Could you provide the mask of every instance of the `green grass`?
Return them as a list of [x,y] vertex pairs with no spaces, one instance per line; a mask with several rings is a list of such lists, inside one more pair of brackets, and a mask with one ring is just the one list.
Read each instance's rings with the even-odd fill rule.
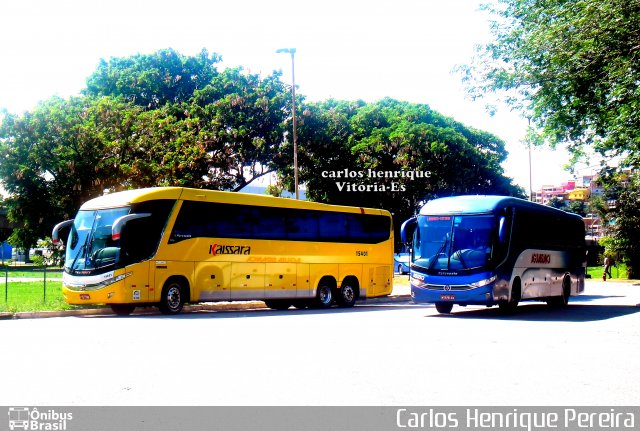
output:
[[[624,280],[628,279],[628,274],[627,269],[625,264],[621,263],[611,268],[612,280]],[[591,277],[592,280],[602,280],[602,277],[604,270],[603,266],[596,266],[594,267],[588,267],[587,272]]]
[[35,311],[52,310],[63,310],[76,308],[69,305],[64,301],[61,288],[63,284],[59,281],[48,281],[46,284],[46,293],[42,279],[37,281],[0,283],[0,311],[5,312]]
[[[46,292],[44,282],[45,268],[34,266],[22,266],[10,267],[0,267],[0,312],[9,312],[63,310],[78,308],[67,304],[63,299],[61,278],[63,273],[60,268],[46,268]],[[24,279],[19,282],[15,279]]]

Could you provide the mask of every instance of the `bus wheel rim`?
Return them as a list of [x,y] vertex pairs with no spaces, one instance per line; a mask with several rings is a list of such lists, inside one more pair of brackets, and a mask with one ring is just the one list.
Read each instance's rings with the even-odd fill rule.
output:
[[354,299],[355,295],[355,293],[354,289],[350,286],[344,286],[342,290],[342,294],[343,298],[346,302],[350,302]]
[[178,308],[179,308],[180,303],[181,299],[181,295],[180,288],[176,286],[172,286],[168,289],[167,294],[167,304],[170,309],[174,310]]
[[320,288],[319,296],[320,302],[324,304],[328,304],[331,300],[331,294],[330,289],[331,288],[324,286]]

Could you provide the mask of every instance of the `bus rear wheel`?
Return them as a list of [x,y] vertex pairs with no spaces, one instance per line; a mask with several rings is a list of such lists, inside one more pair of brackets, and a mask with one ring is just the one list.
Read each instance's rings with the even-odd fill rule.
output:
[[333,300],[333,291],[331,285],[324,283],[326,284],[320,284],[317,289],[316,296],[314,303],[314,307],[323,309],[331,307]]
[[125,316],[129,315],[133,312],[136,307],[135,305],[129,304],[110,304],[110,307],[115,314],[119,316]]
[[169,279],[163,288],[159,306],[160,311],[164,314],[171,315],[180,313],[182,311],[185,301],[186,289],[181,281],[174,279]]
[[453,303],[440,302],[436,302],[438,303],[435,303],[435,307],[438,312],[442,314],[450,314],[452,310],[453,306]]
[[563,279],[562,290],[562,295],[557,297],[550,298],[546,301],[549,306],[555,308],[559,308],[566,307],[568,304],[571,291],[571,281],[568,276]]
[[346,284],[339,289],[339,294],[337,299],[339,306],[344,307],[353,307],[355,303],[358,296],[357,289],[350,284]]

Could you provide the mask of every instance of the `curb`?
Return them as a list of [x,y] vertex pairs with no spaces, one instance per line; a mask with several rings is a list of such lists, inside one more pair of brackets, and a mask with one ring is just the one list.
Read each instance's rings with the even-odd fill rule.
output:
[[[17,312],[18,313],[0,312],[0,320],[44,318],[57,317],[65,317],[76,316],[80,317],[103,316],[117,316],[109,307],[104,308],[86,309],[51,311]],[[204,303],[184,306],[182,313],[194,313],[206,311],[238,311],[256,309],[268,309],[263,301],[240,301],[234,302]],[[384,303],[409,302],[412,301],[410,295],[395,295],[385,297],[371,298],[359,301],[361,305]],[[162,315],[156,307],[143,307],[133,312],[132,315]]]

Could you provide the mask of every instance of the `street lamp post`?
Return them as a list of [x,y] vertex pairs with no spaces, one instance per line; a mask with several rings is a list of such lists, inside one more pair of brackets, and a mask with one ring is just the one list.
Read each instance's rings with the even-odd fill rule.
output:
[[298,180],[297,141],[296,118],[296,108],[295,85],[295,76],[294,55],[297,49],[293,48],[283,48],[276,51],[278,53],[288,53],[291,55],[292,71],[292,111],[293,131],[294,171],[294,175],[295,197],[297,201],[299,199]]
[[[531,136],[528,136],[527,140],[528,142],[528,147],[529,169],[529,199],[530,201],[534,201],[533,191],[532,186],[532,171],[531,148]],[[530,134],[531,132],[531,119],[532,118],[528,117],[528,129],[527,133]]]

